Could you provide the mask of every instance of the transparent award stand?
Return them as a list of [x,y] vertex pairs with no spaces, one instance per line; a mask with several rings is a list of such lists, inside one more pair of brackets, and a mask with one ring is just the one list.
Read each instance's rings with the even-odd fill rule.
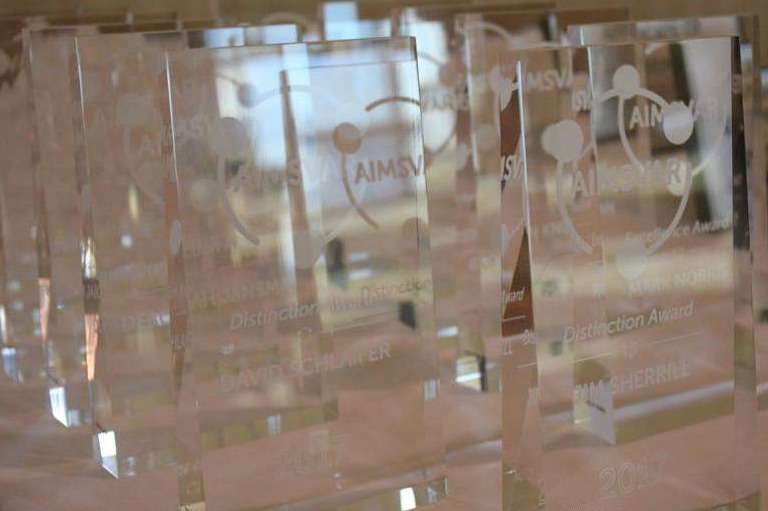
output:
[[44,374],[40,335],[38,279],[33,200],[31,124],[28,108],[30,90],[29,77],[26,71],[27,59],[23,49],[22,30],[42,27],[105,22],[126,24],[128,18],[126,14],[115,15],[67,17],[17,16],[0,18],[0,113],[3,119],[0,141],[2,148],[0,152],[0,176],[3,192],[3,219],[0,276],[2,318],[0,330],[0,347],[2,358],[2,372],[10,381],[33,384]]
[[[474,277],[480,286],[478,337],[472,350],[485,359],[487,385],[498,389],[500,382],[501,309],[513,297],[503,295],[499,286],[508,289],[512,273],[501,275],[501,244],[520,234],[522,225],[519,220],[513,225],[501,225],[500,179],[511,174],[519,175],[520,161],[514,155],[517,139],[504,140],[507,146],[502,151],[499,124],[499,112],[508,106],[514,91],[514,83],[501,77],[499,56],[502,51],[551,44],[560,37],[563,18],[571,20],[612,19],[625,19],[627,14],[624,9],[596,9],[596,10],[501,12],[471,13],[457,15],[455,21],[460,38],[459,45],[464,48],[466,81],[468,86],[469,128],[459,136],[459,143],[469,147],[470,160],[469,169],[460,177],[459,186],[474,199],[461,214],[465,221],[474,223],[474,229],[479,235],[474,248],[481,263],[474,271]],[[501,153],[508,157],[500,164]]]
[[81,157],[76,171],[81,198],[89,206],[80,212],[81,235],[88,250],[83,284],[86,300],[85,321],[88,334],[89,372],[93,408],[94,452],[104,468],[118,478],[173,463],[176,399],[178,395],[173,379],[170,299],[166,265],[164,179],[170,170],[164,168],[162,146],[170,131],[162,112],[168,109],[167,85],[164,52],[189,48],[296,42],[297,31],[294,25],[274,25],[266,27],[239,27],[150,33],[132,33],[78,37],[76,43],[82,117]]
[[44,348],[45,372],[48,380],[51,411],[54,417],[65,426],[75,426],[90,422],[91,416],[87,381],[93,374],[93,351],[88,350],[94,340],[84,321],[85,301],[90,298],[83,291],[83,280],[91,248],[82,243],[77,211],[83,206],[75,176],[78,138],[82,135],[78,120],[79,101],[75,81],[75,36],[153,30],[176,30],[180,23],[176,21],[157,21],[143,24],[120,23],[97,25],[57,26],[50,28],[32,28],[23,31],[26,56],[29,60],[28,73],[31,88],[29,105],[32,127],[32,166],[36,248],[38,269],[40,334]]
[[168,55],[177,194],[166,197],[169,209],[179,215],[169,222],[169,273],[183,302],[172,308],[172,321],[184,328],[175,355],[186,362],[182,386],[193,383],[198,409],[179,431],[179,444],[189,464],[181,471],[182,504],[188,509],[227,511],[254,509],[317,509],[406,510],[441,500],[446,492],[430,263],[424,161],[414,40],[400,38],[177,52]]
[[[751,240],[753,258],[752,265],[744,265],[739,268],[739,279],[749,278],[751,268],[753,308],[756,320],[755,331],[755,347],[757,370],[756,382],[761,413],[766,409],[768,385],[768,362],[762,354],[768,350],[768,209],[766,187],[765,129],[762,119],[762,104],[764,91],[761,95],[760,76],[760,47],[758,21],[755,16],[720,16],[700,18],[655,20],[632,23],[611,23],[603,25],[576,25],[569,28],[569,35],[574,44],[617,43],[626,43],[636,40],[658,40],[710,36],[739,36],[741,67],[739,82],[743,102],[745,146],[749,196]],[[763,480],[762,488],[768,487],[768,468],[762,468],[761,472]]]
[[[504,509],[668,509],[758,509],[760,500],[756,457],[757,409],[750,280],[737,277],[751,257],[743,103],[738,78],[741,62],[737,38],[715,38],[615,46],[543,49],[504,54],[503,74],[521,85],[519,95],[529,215],[532,306],[533,334],[511,330],[505,344]],[[502,139],[518,134],[521,128],[502,111]],[[515,270],[523,273],[525,257],[517,259]]]
[[51,412],[58,421],[67,427],[90,423],[90,412],[87,367],[94,353],[88,353],[86,336],[91,335],[84,322],[85,295],[83,291],[83,275],[90,247],[81,243],[78,221],[78,209],[84,206],[79,199],[75,173],[77,156],[79,103],[75,81],[75,53],[74,38],[79,35],[164,29],[175,30],[178,22],[153,22],[146,25],[120,24],[65,26],[24,31],[24,42],[29,62],[28,70],[31,87],[29,106],[33,131],[32,171],[34,192],[35,228],[39,291],[39,317],[46,375],[48,379]]
[[0,19],[0,116],[4,120],[0,125],[0,186],[3,190],[1,206],[4,218],[0,246],[0,317],[0,352],[2,356],[2,374],[12,381],[21,383],[38,381],[43,372],[38,316],[38,296],[36,254],[35,250],[31,163],[30,128],[27,112],[28,77],[24,71],[24,58],[21,32],[29,25],[30,19]]
[[462,39],[456,18],[465,13],[510,12],[510,16],[525,15],[521,11],[551,7],[549,3],[519,5],[473,6],[464,5],[430,6],[393,9],[392,16],[393,33],[417,38],[428,180],[434,277],[438,327],[443,363],[443,383],[451,397],[446,412],[447,439],[451,448],[469,445],[483,439],[466,437],[473,428],[485,436],[489,430],[498,430],[498,425],[473,426],[462,424],[461,415],[454,414],[465,407],[459,402],[475,398],[478,391],[498,390],[498,378],[491,382],[487,376],[485,354],[480,346],[481,332],[477,300],[460,300],[462,296],[480,296],[479,269],[484,263],[477,248],[479,241],[478,227],[471,212],[475,204],[474,190],[466,187],[462,178],[471,171],[472,157],[469,139],[469,106]]

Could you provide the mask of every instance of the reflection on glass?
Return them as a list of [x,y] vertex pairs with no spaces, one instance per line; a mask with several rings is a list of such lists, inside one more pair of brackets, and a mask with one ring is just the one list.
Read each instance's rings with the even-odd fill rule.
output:
[[0,22],[0,115],[3,120],[0,130],[0,165],[3,194],[2,251],[3,260],[2,269],[3,281],[0,286],[5,292],[0,301],[2,316],[0,327],[4,349],[4,368],[6,376],[16,382],[34,384],[44,376],[43,359],[40,336],[38,279],[33,200],[31,123],[28,108],[30,89],[29,74],[23,69],[27,61],[23,51],[22,30],[27,29],[81,24],[112,23],[119,27],[150,20],[171,22],[176,19],[175,13],[158,13],[135,15],[128,13],[95,15],[17,16],[5,16]]
[[84,301],[87,297],[83,291],[83,279],[92,245],[81,241],[78,209],[89,204],[81,202],[79,183],[76,178],[76,160],[82,156],[76,150],[81,130],[77,126],[78,101],[75,74],[75,57],[74,38],[78,35],[94,35],[99,33],[153,29],[176,29],[177,22],[157,22],[146,26],[126,24],[104,25],[86,25],[25,30],[24,34],[25,46],[29,60],[29,75],[31,84],[30,109],[34,132],[32,157],[35,218],[35,239],[37,255],[41,334],[44,347],[45,371],[50,384],[63,389],[68,410],[64,423],[67,427],[90,423],[91,418],[85,361],[94,354],[87,346]]
[[32,191],[31,150],[28,133],[30,129],[27,108],[29,80],[23,69],[24,54],[21,33],[31,19],[0,20],[0,117],[3,121],[0,125],[0,186],[3,190],[2,203],[3,218],[1,242],[0,288],[2,292],[0,299],[0,346],[3,356],[3,372],[7,378],[20,383],[37,381],[43,372],[42,351],[40,347],[37,271],[34,237],[34,221]]
[[[764,133],[760,119],[761,98],[759,60],[758,17],[745,15],[644,21],[587,25],[574,25],[569,28],[569,37],[576,44],[628,43],[639,40],[651,41],[670,40],[695,37],[728,36],[739,37],[741,66],[739,78],[743,104],[749,185],[754,260],[752,267],[754,306],[758,315],[768,308],[768,207],[766,201],[765,152],[761,142]],[[726,209],[730,207],[725,200],[720,199]],[[739,278],[749,278],[748,272]],[[655,51],[655,47],[651,46],[649,52]]]
[[[513,81],[520,75],[525,171],[529,209],[530,259],[535,336],[515,333],[506,347],[504,392],[510,396],[504,423],[505,509],[644,508],[684,509],[759,508],[760,494],[754,452],[757,430],[753,331],[748,278],[739,280],[737,270],[749,262],[750,252],[741,90],[732,87],[741,63],[737,38],[714,38],[667,43],[547,49],[505,54],[504,74]],[[538,369],[538,388],[531,389],[531,364]]]
[[[743,265],[737,269],[740,279],[749,279],[751,269],[753,308],[757,322],[755,336],[757,359],[757,385],[761,409],[765,409],[766,398],[765,394],[768,387],[768,368],[762,355],[768,348],[768,273],[768,206],[766,188],[765,132],[761,116],[762,100],[760,83],[758,23],[756,16],[720,16],[701,18],[656,20],[628,23],[612,23],[600,25],[577,25],[569,27],[569,34],[574,43],[583,44],[606,43],[627,43],[637,40],[672,40],[684,38],[707,36],[739,36],[741,69],[739,80],[743,103],[747,174],[749,182],[749,206],[752,254],[752,265]],[[730,208],[727,197],[712,196],[711,200],[722,202],[722,208]],[[656,52],[657,46],[650,44],[649,54]],[[763,477],[768,474],[766,469]]]
[[276,25],[265,27],[229,28],[173,32],[104,35],[76,38],[81,93],[85,160],[78,171],[90,208],[81,212],[82,238],[93,247],[85,276],[87,364],[94,415],[95,454],[104,468],[118,478],[174,462],[174,415],[180,389],[174,387],[170,317],[170,301],[165,252],[165,227],[164,180],[169,170],[164,168],[162,145],[170,129],[161,113],[168,108],[163,52],[190,48],[290,42],[296,40],[296,26]]
[[195,505],[194,498],[205,499],[206,509],[222,511],[271,508],[299,504],[311,509],[339,508],[401,510],[439,501],[445,494],[435,343],[418,80],[412,39],[374,39],[348,42],[180,52],[168,56],[174,139],[176,192],[167,197],[178,217],[169,223],[170,272],[178,277],[176,291],[188,304],[172,309],[172,320],[186,323],[186,333],[177,349],[191,359],[197,402],[197,427],[180,430],[180,442],[198,458],[204,486],[182,479],[183,504]]

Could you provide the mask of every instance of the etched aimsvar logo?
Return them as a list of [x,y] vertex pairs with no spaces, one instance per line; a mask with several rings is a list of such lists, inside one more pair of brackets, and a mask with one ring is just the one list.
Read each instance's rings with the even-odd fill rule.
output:
[[[575,226],[572,217],[573,206],[580,200],[606,195],[618,196],[643,189],[666,190],[678,203],[668,224],[659,230],[654,240],[627,234],[617,254],[616,265],[621,275],[628,280],[640,277],[646,270],[650,256],[666,244],[680,223],[690,197],[693,178],[709,164],[716,155],[725,132],[727,120],[725,110],[704,107],[710,103],[693,101],[688,105],[681,102],[669,102],[654,92],[641,86],[640,74],[632,65],[623,65],[615,71],[610,89],[596,96],[591,102],[592,108],[610,100],[618,100],[617,130],[626,162],[618,165],[584,166],[584,160],[594,160],[594,142],[586,140],[584,129],[576,120],[568,119],[552,124],[544,130],[541,141],[544,151],[557,161],[556,178],[557,207],[565,230],[579,251],[588,254],[593,254],[593,246]],[[712,122],[717,126],[717,131],[698,164],[692,163],[688,158],[676,157],[640,160],[626,132],[642,125],[643,111],[652,113],[644,127],[660,129],[662,135],[670,145],[683,147],[692,141],[697,121]],[[644,110],[636,105],[628,126],[625,120],[625,103],[637,97],[646,99],[652,105]]]
[[[270,195],[294,194],[308,198],[322,209],[322,222],[314,216],[307,229],[294,230],[293,235],[298,268],[310,268],[323,252],[324,246],[346,231],[351,221],[357,217],[371,230],[379,230],[382,224],[381,199],[382,195],[414,192],[419,186],[415,180],[423,180],[425,163],[420,134],[411,122],[403,123],[403,108],[418,107],[418,100],[408,97],[394,96],[379,99],[362,106],[356,101],[352,109],[349,104],[339,105],[328,98],[317,98],[333,111],[331,130],[316,132],[311,119],[296,131],[296,140],[286,139],[285,146],[274,150],[249,132],[249,126],[243,121],[230,117],[219,118],[206,128],[208,142],[214,157],[215,176],[198,176],[190,186],[189,192],[193,207],[202,213],[208,213],[221,204],[229,222],[240,235],[254,245],[259,245],[264,228],[263,222],[250,204],[264,203]],[[300,87],[254,95],[250,104],[254,107],[269,98],[279,97],[280,93],[303,94],[309,92]],[[381,142],[382,123],[391,123],[383,131],[396,134]],[[384,110],[388,104],[397,110],[396,117]],[[403,230],[413,226],[406,221]],[[322,133],[329,133],[327,142]],[[376,188],[382,193],[370,193]]]

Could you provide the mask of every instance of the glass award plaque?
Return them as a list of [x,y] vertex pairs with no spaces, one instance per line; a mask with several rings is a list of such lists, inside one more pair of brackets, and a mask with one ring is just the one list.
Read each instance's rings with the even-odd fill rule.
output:
[[[87,247],[82,246],[77,219],[80,205],[75,174],[77,119],[79,105],[73,71],[75,55],[74,37],[78,35],[99,34],[107,25],[83,25],[24,31],[24,42],[28,57],[31,88],[29,107],[33,125],[33,152],[32,169],[34,192],[36,250],[37,254],[41,338],[44,347],[45,369],[49,382],[49,396],[52,415],[66,427],[90,423],[90,412],[86,365],[88,358],[86,351],[84,316],[83,269],[81,262],[87,254]],[[141,30],[143,25],[111,25],[108,30]],[[176,23],[168,23],[166,28],[175,29]]]
[[166,198],[177,217],[169,222],[169,274],[178,277],[176,292],[187,304],[172,308],[172,320],[186,328],[176,354],[189,362],[183,377],[194,381],[197,405],[195,426],[182,428],[178,439],[190,460],[198,459],[182,477],[182,505],[216,511],[287,508],[318,509],[406,510],[441,500],[446,492],[429,249],[424,160],[415,47],[412,39],[396,38],[168,53],[176,191]]
[[93,408],[94,452],[104,468],[118,478],[173,462],[175,403],[179,389],[174,388],[169,291],[166,265],[164,179],[167,174],[162,154],[163,137],[171,130],[162,113],[168,106],[164,52],[189,48],[296,42],[297,32],[294,25],[274,25],[265,27],[240,27],[153,33],[149,32],[77,37],[76,44],[82,115],[81,159],[76,170],[81,199],[89,204],[80,214],[81,235],[88,249],[87,270],[84,276],[86,339],[92,358],[88,363]]
[[[480,283],[476,277],[482,262],[477,257],[478,234],[474,222],[467,226],[462,212],[474,203],[474,196],[461,187],[459,177],[469,169],[471,156],[465,133],[469,128],[469,103],[460,35],[454,19],[463,13],[532,8],[533,3],[517,6],[450,6],[395,9],[392,14],[395,33],[416,37],[418,47],[423,119],[425,130],[425,148],[429,182],[431,234],[438,328],[438,335],[445,346],[444,384],[458,392],[487,390],[492,385],[483,374],[483,354],[471,348],[480,337],[479,318],[473,300],[459,300],[459,295],[480,296]],[[454,417],[446,426],[458,425],[459,417]],[[461,444],[473,443],[466,438]],[[511,16],[528,14],[514,12]]]
[[[760,410],[764,410],[766,401],[765,393],[768,388],[768,374],[765,357],[760,355],[768,350],[768,313],[768,216],[766,187],[765,128],[762,119],[762,104],[765,92],[761,95],[760,78],[760,48],[757,18],[753,16],[720,16],[714,17],[641,21],[636,23],[612,23],[601,25],[577,25],[569,27],[569,35],[574,44],[627,43],[636,40],[654,41],[706,36],[738,36],[741,49],[740,55],[741,63],[740,86],[743,103],[747,174],[749,179],[750,220],[752,255],[752,265],[739,268],[740,278],[749,278],[748,269],[752,271],[752,289],[753,309],[757,323],[755,327],[755,340],[757,359],[757,385]],[[761,468],[761,474],[764,481],[768,473],[768,468]],[[762,488],[768,488],[768,480],[762,484]]]
[[[759,509],[760,495],[756,465],[757,407],[750,279],[738,279],[739,269],[750,262],[748,199],[739,47],[737,38],[713,38],[617,46],[541,49],[503,55],[502,74],[518,85],[522,125],[502,121],[502,139],[522,137],[530,239],[530,277],[532,298],[532,332],[509,330],[505,345],[504,509]],[[514,269],[522,273],[526,264],[521,254]]]
[[718,36],[739,37],[741,65],[740,83],[743,105],[751,211],[750,223],[754,260],[751,268],[753,273],[753,304],[758,318],[768,315],[768,208],[765,170],[766,166],[763,128],[761,120],[760,55],[759,26],[757,16],[723,16],[582,25],[573,25],[568,28],[569,38],[573,44],[586,44],[629,43],[636,41],[671,40],[696,37],[709,37]]
[[470,272],[479,284],[482,298],[477,304],[478,336],[467,350],[484,359],[486,387],[498,389],[500,382],[501,312],[506,299],[513,298],[502,294],[500,284],[508,290],[512,273],[501,275],[501,243],[510,239],[523,225],[519,222],[501,227],[500,179],[503,173],[519,174],[519,158],[505,158],[500,167],[501,144],[499,121],[499,112],[508,106],[514,91],[514,84],[501,76],[499,54],[506,50],[551,44],[557,41],[560,36],[563,19],[621,19],[627,17],[624,9],[593,10],[466,13],[456,16],[457,30],[461,35],[459,44],[464,47],[465,71],[468,90],[469,116],[469,129],[460,134],[459,143],[469,147],[470,156],[468,170],[460,176],[459,185],[466,194],[474,198],[460,214],[478,235],[477,241],[472,247],[482,264]]
[[13,382],[25,382],[39,379],[43,371],[38,315],[38,296],[36,254],[35,247],[31,163],[30,127],[27,112],[28,77],[24,71],[24,58],[21,31],[28,26],[30,19],[0,19],[0,117],[4,120],[0,125],[0,186],[3,190],[2,199],[3,225],[0,246],[0,318],[0,349],[2,356],[2,373]]
[[40,335],[37,260],[35,244],[33,195],[31,126],[28,109],[30,87],[28,74],[25,69],[27,59],[23,49],[22,30],[77,23],[90,24],[101,22],[126,23],[126,14],[117,15],[105,15],[97,17],[37,17],[21,16],[0,18],[0,108],[3,120],[0,137],[0,176],[3,192],[2,263],[0,267],[3,295],[0,299],[2,318],[0,330],[2,357],[2,372],[10,379],[17,382],[31,382],[44,374]]

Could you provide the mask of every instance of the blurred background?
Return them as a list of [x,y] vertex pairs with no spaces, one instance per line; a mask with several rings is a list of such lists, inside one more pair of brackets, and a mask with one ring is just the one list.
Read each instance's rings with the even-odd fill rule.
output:
[[[21,14],[28,15],[58,13],[65,15],[73,14],[86,15],[130,11],[138,15],[176,13],[181,19],[198,19],[218,16],[256,22],[273,13],[290,11],[306,16],[314,16],[318,11],[321,2],[314,0],[209,0],[13,0],[1,0],[0,5],[0,15]],[[759,15],[761,24],[762,65],[768,64],[768,0],[558,0],[557,5],[561,8],[628,7],[634,19],[693,16],[740,13]],[[407,1],[403,0],[359,0],[360,8],[379,14],[399,5],[413,5],[427,3],[439,4],[447,2],[418,0]],[[509,0],[505,2],[489,0],[476,3],[521,3],[521,0]]]

